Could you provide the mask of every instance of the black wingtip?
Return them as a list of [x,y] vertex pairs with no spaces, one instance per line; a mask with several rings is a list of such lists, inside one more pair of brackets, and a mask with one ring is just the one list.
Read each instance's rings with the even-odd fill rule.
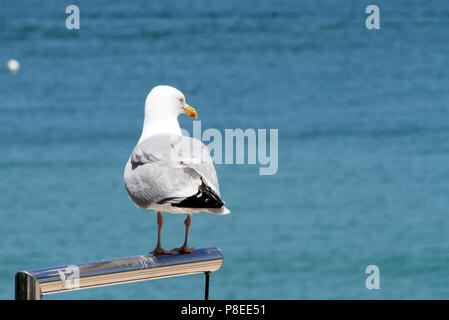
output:
[[204,183],[203,179],[201,179],[202,183],[198,188],[198,192],[194,195],[184,199],[177,203],[172,203],[172,206],[188,208],[220,208],[224,206],[224,202],[220,198],[208,185]]

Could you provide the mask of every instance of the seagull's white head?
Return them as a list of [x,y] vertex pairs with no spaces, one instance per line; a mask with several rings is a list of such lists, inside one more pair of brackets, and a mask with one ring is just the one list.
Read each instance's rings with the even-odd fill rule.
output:
[[197,113],[194,108],[186,104],[186,100],[184,94],[176,88],[169,86],[161,85],[153,88],[146,98],[145,108],[146,110],[146,115],[153,119],[158,119],[177,118],[180,114],[184,113],[193,118],[197,118]]
[[197,118],[197,113],[195,109],[187,104],[183,93],[177,89],[169,86],[161,85],[153,88],[146,98],[145,107],[145,117],[144,126],[140,142],[152,135],[163,133],[169,133],[178,135],[182,135],[177,118],[182,113],[186,114],[193,118]]

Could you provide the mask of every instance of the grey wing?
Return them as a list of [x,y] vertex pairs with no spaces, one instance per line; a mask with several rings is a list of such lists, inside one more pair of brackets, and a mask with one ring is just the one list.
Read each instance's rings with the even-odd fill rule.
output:
[[133,152],[125,169],[125,186],[132,200],[140,207],[146,207],[154,203],[183,207],[200,208],[219,208],[223,206],[220,195],[216,172],[209,152],[206,146],[198,140],[192,138],[165,134],[148,138],[138,145]]
[[184,167],[192,169],[200,175],[202,179],[205,183],[209,187],[219,196],[220,196],[219,184],[214,164],[212,159],[210,155],[209,149],[199,140],[188,137],[182,137],[181,141],[177,146],[181,153],[175,153],[179,155],[179,160],[184,166]]

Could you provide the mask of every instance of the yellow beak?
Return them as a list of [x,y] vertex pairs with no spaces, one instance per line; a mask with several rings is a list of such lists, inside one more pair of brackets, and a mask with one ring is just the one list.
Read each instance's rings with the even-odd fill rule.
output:
[[197,117],[197,111],[192,107],[188,105],[187,104],[184,108],[185,112],[184,113],[191,117],[196,119]]

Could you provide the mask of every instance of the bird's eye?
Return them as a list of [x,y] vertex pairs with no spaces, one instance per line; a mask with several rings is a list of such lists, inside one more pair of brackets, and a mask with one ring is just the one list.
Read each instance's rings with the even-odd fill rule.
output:
[[178,100],[182,103],[184,103],[184,99],[182,98],[181,98]]

